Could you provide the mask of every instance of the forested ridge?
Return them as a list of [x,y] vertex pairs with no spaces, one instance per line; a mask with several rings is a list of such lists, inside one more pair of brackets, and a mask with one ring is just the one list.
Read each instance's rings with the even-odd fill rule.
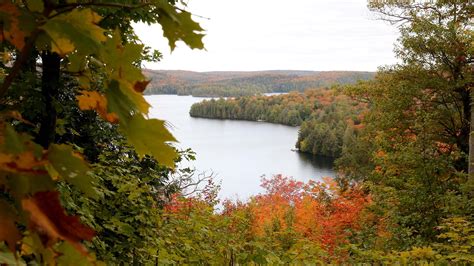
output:
[[[454,0],[434,2],[369,1],[369,9],[399,28],[400,34],[395,50],[400,63],[380,68],[374,79],[340,87],[337,91],[317,90],[265,98],[261,96],[215,101],[210,105],[234,106],[239,112],[220,111],[221,116],[242,115],[253,119],[278,120],[290,124],[307,123],[308,131],[329,132],[333,122],[346,126],[336,166],[337,176],[319,181],[300,182],[280,175],[261,179],[263,192],[244,201],[218,199],[219,186],[210,177],[200,176],[180,163],[198,157],[192,150],[179,151],[171,144],[176,141],[163,120],[148,118],[149,105],[142,96],[149,82],[140,67],[143,62],[159,60],[161,53],[143,45],[133,30],[132,22],[159,23],[172,50],[180,40],[193,49],[203,49],[204,29],[196,22],[184,3],[173,1],[64,1],[36,0],[16,1],[0,0],[0,265],[219,265],[416,264],[474,264],[474,137],[473,133],[474,37],[471,20],[474,13],[471,2]],[[256,112],[252,105],[241,109],[240,103],[252,103],[264,109]],[[290,121],[283,111],[289,105],[294,118]],[[316,142],[329,136],[315,134]]]
[[146,94],[166,94],[189,95],[197,97],[230,97],[261,94],[275,92],[304,91],[304,89],[328,86],[335,84],[343,84],[354,83],[360,80],[365,80],[373,78],[374,72],[342,71],[299,71],[285,70],[242,72],[235,71],[209,72],[173,71],[157,70],[145,70],[144,73],[151,81],[147,89]]
[[299,134],[296,146],[300,151],[335,158],[340,156],[343,147],[349,139],[354,137],[362,126],[361,122],[364,112],[367,108],[366,104],[355,101],[334,89],[308,89],[304,93],[294,92],[287,94],[268,96],[251,96],[225,99],[221,98],[217,100],[213,99],[203,101],[192,105],[190,111],[191,117],[258,121],[262,121],[300,127]]

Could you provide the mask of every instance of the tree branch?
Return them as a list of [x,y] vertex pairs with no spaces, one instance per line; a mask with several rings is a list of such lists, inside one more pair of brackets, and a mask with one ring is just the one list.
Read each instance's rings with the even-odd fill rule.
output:
[[19,54],[18,58],[15,62],[8,75],[5,79],[0,88],[0,99],[4,97],[8,89],[11,85],[14,80],[18,75],[20,72],[21,68],[26,61],[27,61],[30,54],[37,38],[41,30],[42,29],[36,28],[30,35],[27,41],[24,46],[21,50]]
[[145,3],[137,5],[132,5],[117,3],[102,3],[90,2],[87,2],[83,3],[75,3],[61,4],[54,6],[57,8],[74,8],[88,6],[106,7],[125,8],[130,9],[134,9],[143,7],[151,5],[151,3]]

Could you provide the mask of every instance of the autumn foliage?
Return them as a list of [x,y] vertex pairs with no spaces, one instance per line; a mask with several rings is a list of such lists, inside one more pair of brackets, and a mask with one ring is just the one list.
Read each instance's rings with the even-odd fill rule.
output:
[[[95,258],[94,251],[110,262],[115,259],[139,264],[139,257],[129,255],[139,244],[127,248],[119,247],[116,234],[111,234],[117,226],[123,234],[133,232],[123,217],[113,217],[114,226],[110,226],[107,233],[100,234],[97,229],[104,231],[104,225],[96,222],[100,215],[93,215],[94,209],[112,203],[96,202],[109,196],[98,192],[115,188],[109,184],[114,176],[102,170],[115,162],[123,165],[128,161],[150,176],[166,176],[168,170],[174,168],[179,153],[169,144],[175,140],[163,121],[147,117],[149,106],[142,94],[149,82],[139,68],[143,60],[155,61],[158,53],[143,45],[134,32],[132,23],[144,22],[160,24],[171,49],[175,48],[176,42],[182,41],[191,48],[202,49],[203,29],[191,18],[192,14],[177,6],[183,4],[172,1],[149,1],[145,3],[117,1],[61,1],[33,0],[24,2],[0,0],[0,238],[0,264],[83,265],[101,264]],[[117,167],[123,180],[127,177],[135,177],[132,181],[148,183]],[[153,182],[153,189],[145,188],[143,193],[163,189],[163,182]],[[100,254],[110,242],[117,249],[106,255]],[[109,180],[107,185],[98,185],[105,179]],[[142,257],[148,257],[151,251],[147,250]],[[126,254],[108,256],[122,251]],[[150,214],[155,209],[146,209]],[[110,156],[110,149],[116,157]]]
[[[263,179],[262,186],[266,189],[266,193],[254,197],[249,205],[254,217],[253,225],[255,234],[259,236],[264,236],[266,231],[276,222],[281,225],[281,230],[291,228],[303,237],[319,244],[332,254],[338,245],[347,244],[348,231],[357,230],[362,210],[370,203],[370,197],[366,195],[357,187],[342,191],[332,179],[326,178],[324,183],[313,181],[305,183],[278,175],[270,179]],[[287,219],[288,215],[292,215],[293,219]]]
[[302,92],[309,89],[337,84],[347,84],[354,83],[358,80],[367,80],[374,76],[374,72],[350,71],[296,71],[288,70],[266,71],[229,71],[207,72],[199,72],[175,70],[146,70],[145,75],[152,80],[146,92],[148,94],[166,94],[189,95],[196,97],[228,97],[249,96],[262,93],[276,93],[296,91]]
[[[364,218],[363,212],[371,203],[371,198],[356,186],[342,190],[332,178],[325,178],[324,182],[310,181],[306,183],[281,175],[277,175],[269,179],[263,177],[261,186],[265,189],[265,192],[252,197],[247,202],[237,201],[224,201],[222,210],[218,213],[209,212],[207,221],[215,232],[219,231],[217,224],[224,223],[224,234],[226,239],[233,243],[240,242],[239,237],[245,236],[245,244],[250,245],[262,245],[270,253],[281,259],[291,250],[303,243],[317,247],[319,251],[318,255],[312,254],[312,260],[335,261],[343,262],[347,255],[349,238],[353,232],[358,231]],[[186,198],[175,196],[171,202],[165,207],[165,214],[182,219],[196,219],[197,214],[203,215],[203,209],[211,205],[197,198]],[[239,252],[258,252],[258,248],[248,249]],[[264,252],[269,263],[270,255]]]
[[316,89],[308,89],[303,92],[291,92],[287,94],[267,96],[261,95],[222,99],[212,99],[193,104],[190,110],[190,116],[197,117],[220,119],[262,121],[300,127],[296,147],[299,151],[316,155],[338,158],[346,147],[351,146],[354,139],[364,127],[362,120],[367,110],[367,104],[355,101],[337,89],[318,88]]

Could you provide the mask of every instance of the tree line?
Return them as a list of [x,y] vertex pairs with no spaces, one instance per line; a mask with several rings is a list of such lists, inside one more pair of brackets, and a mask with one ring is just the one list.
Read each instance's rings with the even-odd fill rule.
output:
[[279,92],[302,91],[307,89],[328,86],[335,84],[348,84],[357,82],[359,80],[365,80],[373,78],[374,72],[340,71],[327,71],[323,72],[311,71],[288,71],[284,70],[274,71],[234,72],[203,72],[203,73],[184,71],[159,71],[147,70],[145,73],[151,81],[148,89],[145,94],[166,94],[191,95],[197,97],[229,97],[248,96],[266,93]]
[[202,117],[206,118],[262,121],[300,127],[296,147],[303,152],[336,158],[340,156],[344,145],[362,128],[361,119],[366,108],[366,104],[353,101],[348,97],[340,93],[335,89],[325,89],[310,89],[302,93],[292,92],[287,94],[268,96],[253,96],[203,101],[192,105],[190,111],[191,117]]

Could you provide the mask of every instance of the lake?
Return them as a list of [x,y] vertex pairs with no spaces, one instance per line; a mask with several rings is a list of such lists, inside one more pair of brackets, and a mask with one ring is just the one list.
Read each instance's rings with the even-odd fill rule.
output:
[[260,180],[262,175],[269,177],[276,174],[281,174],[285,176],[291,176],[299,181],[318,180],[326,176],[334,176],[331,161],[325,158],[316,158],[293,151],[298,136],[298,128],[282,125],[260,122],[206,119],[202,118],[193,118],[188,114],[192,104],[206,99],[189,96],[163,95],[144,96],[152,106],[150,113],[150,118],[159,118],[168,122],[170,130],[179,142],[175,146],[181,149],[190,148],[196,152],[197,159],[190,164],[199,173],[213,174],[215,180],[223,182],[219,198],[245,199],[264,190],[260,186]]

